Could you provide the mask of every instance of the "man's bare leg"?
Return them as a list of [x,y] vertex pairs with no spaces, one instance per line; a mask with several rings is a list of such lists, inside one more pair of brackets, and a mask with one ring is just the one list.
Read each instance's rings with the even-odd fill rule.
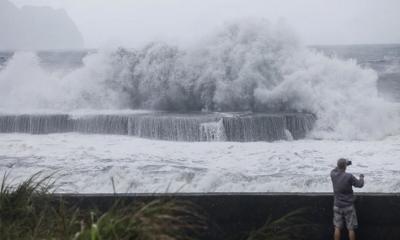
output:
[[347,231],[349,232],[349,240],[356,240],[355,232],[356,231],[352,230]]
[[334,238],[336,240],[340,240],[341,234],[341,230],[342,229],[335,227]]

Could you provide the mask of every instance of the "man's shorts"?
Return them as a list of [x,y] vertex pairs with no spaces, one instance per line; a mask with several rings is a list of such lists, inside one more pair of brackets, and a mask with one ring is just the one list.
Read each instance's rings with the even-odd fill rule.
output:
[[358,222],[356,212],[354,205],[351,206],[343,208],[339,208],[335,206],[334,206],[333,210],[334,214],[333,223],[335,227],[342,229],[345,223],[348,230],[353,230],[357,228],[358,226]]

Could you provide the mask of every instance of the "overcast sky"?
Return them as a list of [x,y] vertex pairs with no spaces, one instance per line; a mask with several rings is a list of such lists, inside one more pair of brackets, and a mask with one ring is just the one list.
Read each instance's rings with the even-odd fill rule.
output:
[[284,20],[295,29],[304,44],[351,44],[374,43],[400,43],[400,0],[111,0],[11,0],[19,6],[28,5],[51,6],[55,8],[64,8],[75,22],[83,35],[87,48],[98,47],[110,44],[122,44],[128,46],[134,46],[150,40],[166,40],[181,43],[189,43],[228,21],[251,17],[264,18],[274,22],[280,19]]

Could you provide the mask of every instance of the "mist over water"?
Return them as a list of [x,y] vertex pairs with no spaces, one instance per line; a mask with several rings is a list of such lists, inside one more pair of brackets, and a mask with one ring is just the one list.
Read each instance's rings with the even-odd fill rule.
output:
[[311,136],[316,138],[347,139],[375,139],[399,133],[399,108],[393,103],[386,102],[377,95],[377,74],[374,70],[362,67],[354,60],[342,60],[335,57],[330,57],[301,45],[293,32],[286,25],[272,24],[263,20],[249,20],[229,24],[200,42],[194,47],[185,49],[164,43],[151,43],[139,49],[103,49],[84,57],[83,66],[70,71],[50,71],[42,67],[36,53],[18,52],[6,64],[0,72],[0,109],[22,110],[44,109],[69,111],[79,109],[148,109],[172,111],[223,111],[280,112],[294,111],[314,113],[318,119]]

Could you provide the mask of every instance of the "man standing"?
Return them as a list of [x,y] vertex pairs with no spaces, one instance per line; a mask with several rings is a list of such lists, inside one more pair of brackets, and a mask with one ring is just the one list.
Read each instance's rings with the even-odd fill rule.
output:
[[364,176],[362,173],[359,180],[351,174],[346,172],[347,166],[351,165],[351,161],[342,158],[337,161],[337,167],[331,171],[331,178],[333,186],[334,192],[334,205],[333,209],[334,213],[334,217],[333,222],[335,227],[334,240],[340,240],[341,230],[344,226],[345,223],[349,233],[349,239],[354,240],[356,239],[354,230],[358,227],[357,215],[354,206],[355,196],[353,195],[353,191],[352,186],[359,188],[364,187]]

